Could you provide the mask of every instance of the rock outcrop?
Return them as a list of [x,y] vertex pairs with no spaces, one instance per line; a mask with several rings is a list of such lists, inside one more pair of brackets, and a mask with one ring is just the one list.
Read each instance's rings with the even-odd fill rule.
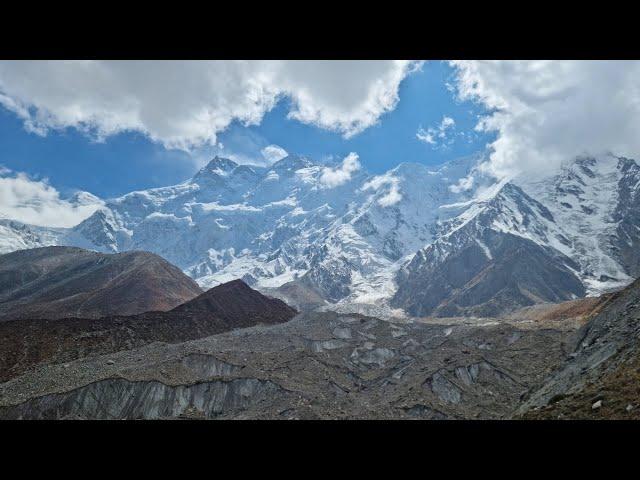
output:
[[[640,418],[640,404],[638,398],[638,387],[640,380],[640,279],[622,291],[610,295],[605,305],[579,331],[572,345],[572,350],[566,362],[537,389],[530,393],[518,411],[518,415],[529,418],[571,419]],[[601,408],[591,408],[599,401]]]

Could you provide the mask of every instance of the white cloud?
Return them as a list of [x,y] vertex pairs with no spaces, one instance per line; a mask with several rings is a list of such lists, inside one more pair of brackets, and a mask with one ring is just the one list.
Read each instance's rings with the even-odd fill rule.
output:
[[297,61],[288,63],[279,80],[295,101],[295,108],[290,112],[289,116],[302,122],[314,124],[320,127],[339,132],[350,137],[377,123],[379,117],[384,113],[394,109],[398,100],[398,88],[401,82],[407,75],[421,67],[422,62],[396,61]]
[[441,144],[451,144],[453,140],[448,138],[448,131],[454,128],[456,122],[451,117],[443,116],[443,119],[437,127],[430,127],[425,131],[421,126],[416,134],[416,136],[419,140],[434,146]]
[[359,161],[359,156],[355,153],[351,151],[343,160],[340,166],[334,168],[324,167],[319,180],[322,185],[328,188],[333,188],[341,185],[349,181],[354,173],[361,169],[361,165]]
[[480,102],[491,111],[477,125],[477,130],[497,132],[497,139],[491,144],[492,152],[485,169],[500,177],[524,174],[536,177],[557,168],[562,162],[583,154],[597,155],[609,151],[621,155],[638,158],[640,151],[640,137],[637,132],[640,121],[640,61],[457,61],[452,63],[457,71],[456,86],[460,98]]
[[383,174],[385,175],[376,176],[362,186],[362,191],[373,190],[377,193],[383,186],[388,185],[389,189],[383,195],[378,198],[377,203],[383,207],[389,207],[401,201],[403,197],[400,191],[399,183],[399,179],[389,174]]
[[429,144],[434,145],[436,144],[436,141],[434,137],[433,132],[427,131],[425,131],[421,126],[416,134],[417,138],[422,141]]
[[454,193],[459,193],[470,190],[473,186],[475,180],[473,175],[469,174],[468,176],[460,179],[457,184],[451,185],[449,188],[450,191]]
[[393,183],[390,188],[387,194],[382,197],[378,200],[379,205],[386,207],[394,205],[402,200],[402,196],[399,189],[398,183]]
[[269,164],[276,162],[281,159],[286,157],[288,154],[288,152],[280,146],[271,144],[262,149],[261,152],[263,156]]
[[80,192],[74,196],[72,201],[61,199],[58,191],[44,180],[33,180],[23,173],[7,176],[7,169],[3,169],[0,178],[0,216],[39,226],[62,227],[70,227],[79,223],[97,210],[103,203],[96,197],[85,192]]
[[99,140],[124,131],[138,131],[169,148],[191,149],[205,144],[216,145],[216,135],[235,120],[245,124],[258,124],[264,115],[284,96],[291,99],[289,116],[302,122],[338,132],[349,138],[376,123],[381,115],[393,109],[398,101],[398,88],[404,77],[421,66],[419,62],[397,61],[6,61],[0,62],[0,103],[23,119],[27,130],[43,135],[52,129],[76,128]]

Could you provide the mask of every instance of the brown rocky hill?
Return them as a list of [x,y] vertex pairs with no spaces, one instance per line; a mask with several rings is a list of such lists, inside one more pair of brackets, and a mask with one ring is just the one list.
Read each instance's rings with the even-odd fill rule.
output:
[[135,251],[117,254],[103,254],[78,248],[54,246],[17,251],[0,256],[0,321],[22,318],[43,318],[50,319],[74,317],[95,318],[111,315],[131,315],[149,311],[167,311],[203,293],[200,287],[179,269],[157,255],[146,252]]
[[190,301],[176,307],[170,312],[171,316],[176,316],[194,318],[208,318],[215,317],[230,329],[258,324],[268,324],[279,323],[279,319],[296,313],[296,311],[281,300],[268,297],[251,288],[241,280],[235,280],[217,286],[198,296]]
[[129,316],[113,316],[96,319],[83,318],[47,319],[21,319],[0,323],[0,383],[24,372],[32,366],[43,363],[62,363],[89,356],[126,350],[157,342],[176,343],[205,337],[231,330],[258,325],[267,325],[285,322],[294,317],[298,312],[280,300],[267,297],[252,289],[239,279],[213,288],[192,300],[167,312],[150,312]]

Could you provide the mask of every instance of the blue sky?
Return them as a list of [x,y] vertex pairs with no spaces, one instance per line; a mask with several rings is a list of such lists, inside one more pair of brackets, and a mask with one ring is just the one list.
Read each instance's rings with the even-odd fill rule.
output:
[[[478,104],[458,101],[446,85],[452,83],[453,69],[445,62],[427,62],[420,71],[407,76],[399,86],[399,101],[395,109],[382,115],[376,124],[348,139],[337,133],[287,117],[290,100],[282,99],[273,109],[266,113],[258,125],[245,126],[236,120],[218,136],[218,142],[224,146],[221,152],[262,161],[260,150],[269,144],[276,144],[288,151],[319,159],[341,159],[350,152],[357,152],[364,168],[373,173],[381,173],[402,162],[415,162],[432,165],[482,150],[492,137],[473,131],[479,115],[486,113]],[[65,194],[78,189],[88,191],[104,198],[120,195],[133,190],[175,184],[191,176],[201,163],[218,151],[218,147],[202,147],[190,153],[165,148],[162,144],[153,142],[141,133],[118,133],[98,142],[72,127],[61,130],[49,130],[45,137],[26,130],[23,121],[14,113],[0,106],[0,164],[16,172],[25,172],[33,178],[48,178],[50,184]],[[453,119],[454,124],[446,129],[444,138],[437,138],[437,129],[445,116]],[[435,145],[419,140],[416,135],[421,127],[424,134],[431,127]]]

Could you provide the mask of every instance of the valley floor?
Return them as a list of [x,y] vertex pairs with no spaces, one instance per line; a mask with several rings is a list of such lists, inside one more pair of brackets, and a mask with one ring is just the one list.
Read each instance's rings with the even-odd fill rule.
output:
[[[501,318],[466,317],[462,318],[381,319],[361,314],[315,311],[297,314],[277,300],[268,299],[238,281],[216,288],[169,312],[93,320],[65,319],[50,321],[21,321],[0,323],[0,359],[3,375],[0,385],[0,419],[543,419],[638,418],[640,316],[640,280],[624,290],[600,297],[527,307]],[[226,310],[217,310],[216,329],[205,328],[215,305],[225,306]],[[227,316],[250,304],[256,306],[242,314],[243,322]],[[195,323],[186,320],[203,312],[207,314]]]
[[509,419],[524,394],[544,380],[567,356],[575,330],[571,328],[521,327],[512,322],[473,325],[458,323],[410,322],[395,323],[369,317],[322,312],[303,314],[284,324],[246,328],[183,343],[154,343],[138,348],[102,355],[90,355],[72,362],[39,366],[0,385],[0,418],[77,418],[100,419],[172,418],[341,419]]

